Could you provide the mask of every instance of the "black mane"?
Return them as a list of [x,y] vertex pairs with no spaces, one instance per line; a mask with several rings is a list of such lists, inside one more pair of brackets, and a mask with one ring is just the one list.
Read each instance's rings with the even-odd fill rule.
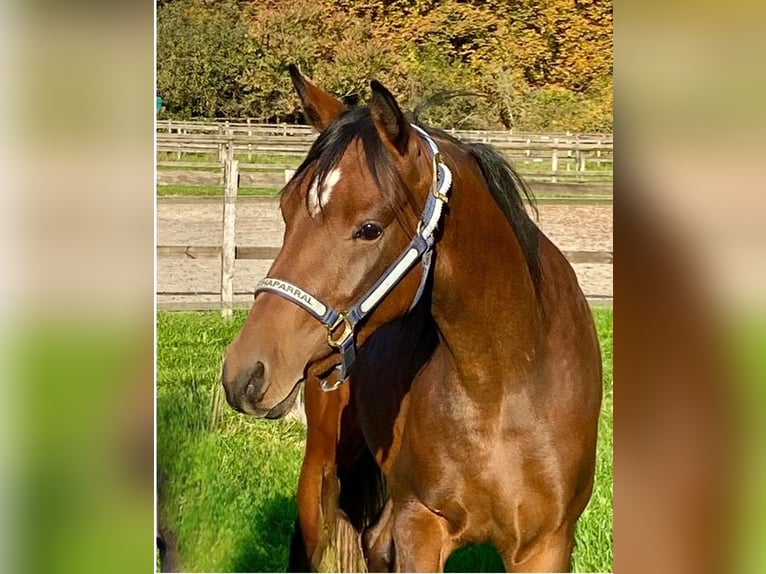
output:
[[[302,164],[298,168],[295,176],[297,180],[306,176],[313,165],[313,176],[320,188],[328,174],[337,166],[342,156],[355,139],[359,138],[365,153],[367,167],[388,201],[394,206],[398,206],[395,195],[397,190],[404,189],[409,196],[412,192],[405,186],[390,154],[376,131],[369,108],[361,107],[347,111],[319,135]],[[538,251],[539,229],[528,213],[524,204],[525,198],[537,215],[536,203],[532,192],[506,158],[488,144],[461,142],[445,132],[418,124],[429,133],[452,142],[468,153],[478,164],[491,194],[501,209],[516,235],[525,258],[535,289],[539,293],[542,277]]]
[[378,186],[384,193],[386,200],[390,202],[397,212],[401,209],[394,195],[397,189],[406,188],[402,179],[390,154],[377,133],[369,108],[361,107],[346,111],[321,133],[310,149],[307,156],[296,171],[295,177],[297,182],[306,177],[313,165],[314,170],[311,177],[321,189],[327,176],[338,164],[341,158],[353,141],[357,139],[361,142],[366,156],[366,165]]
[[506,158],[492,146],[480,143],[460,144],[477,162],[492,195],[514,230],[525,258],[535,290],[539,295],[542,279],[538,248],[539,244],[540,230],[530,216],[524,204],[524,198],[528,202],[537,217],[539,215],[535,198],[533,192]]

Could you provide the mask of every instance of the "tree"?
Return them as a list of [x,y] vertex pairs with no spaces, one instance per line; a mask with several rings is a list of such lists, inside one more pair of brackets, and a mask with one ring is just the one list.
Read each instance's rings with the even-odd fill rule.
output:
[[247,39],[247,26],[242,22],[238,4],[231,0],[217,3],[212,7],[202,0],[177,0],[161,7],[158,11],[157,82],[159,94],[164,98],[168,112],[183,117],[209,117],[241,114],[244,89],[241,80],[247,63],[252,55]]
[[351,105],[369,97],[369,80],[382,80],[410,110],[430,96],[443,91],[480,94],[447,99],[423,112],[426,120],[438,126],[472,128],[513,127],[519,129],[611,129],[612,97],[612,12],[609,0],[326,0],[262,0],[258,1],[166,0],[158,6],[158,87],[171,116],[245,116],[267,121],[295,121],[302,116],[287,73],[287,64],[294,63],[327,89],[343,97]]

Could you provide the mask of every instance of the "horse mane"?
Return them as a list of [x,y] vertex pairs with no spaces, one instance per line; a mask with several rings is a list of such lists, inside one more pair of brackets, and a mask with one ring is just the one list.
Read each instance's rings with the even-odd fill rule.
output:
[[524,200],[529,204],[537,218],[539,214],[536,200],[532,191],[506,158],[491,145],[480,143],[463,143],[462,145],[479,165],[490,192],[514,230],[524,255],[535,290],[539,294],[542,282],[542,274],[539,256],[539,246],[540,230],[527,211]]
[[429,127],[417,122],[417,125],[432,135],[448,140],[465,151],[476,161],[487,184],[488,189],[514,231],[523,253],[536,292],[539,296],[542,280],[542,274],[538,248],[540,231],[525,207],[525,200],[530,206],[536,217],[539,217],[536,200],[531,189],[505,157],[492,146],[487,144],[462,142],[447,132]]
[[[412,201],[411,192],[404,183],[389,152],[378,135],[368,107],[360,107],[346,111],[321,133],[296,171],[296,181],[306,177],[314,166],[311,176],[321,190],[326,177],[338,164],[341,158],[353,141],[357,139],[361,142],[365,153],[367,167],[387,201],[400,213],[401,207],[395,191],[403,188]],[[525,204],[525,198],[537,216],[536,202],[532,191],[505,157],[493,147],[487,144],[462,142],[446,132],[416,123],[429,133],[448,140],[468,153],[477,163],[487,184],[488,189],[514,231],[521,247],[535,290],[539,294],[542,278],[538,249],[539,239],[539,229],[528,213]],[[294,188],[288,185],[285,190]]]

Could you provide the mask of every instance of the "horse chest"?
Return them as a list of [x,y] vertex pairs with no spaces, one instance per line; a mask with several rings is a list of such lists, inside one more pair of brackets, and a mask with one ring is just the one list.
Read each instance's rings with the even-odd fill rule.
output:
[[410,482],[420,483],[427,491],[454,491],[456,486],[467,480],[481,482],[492,479],[493,458],[497,458],[497,449],[503,442],[496,424],[482,415],[481,410],[464,398],[448,396],[438,407],[433,396],[428,393],[420,395],[415,390],[411,397],[406,422],[403,426],[401,450],[397,462],[401,469],[414,475]]
[[514,494],[524,492],[528,471],[525,459],[534,446],[530,444],[530,433],[526,423],[531,424],[524,398],[519,396],[511,405],[483,405],[461,391],[452,391],[446,383],[439,386],[414,386],[407,400],[406,419],[401,426],[400,445],[395,457],[389,461],[387,474],[393,479],[392,484],[403,498],[413,496],[437,514],[444,516],[456,531],[463,531],[479,537],[490,534],[496,524],[495,513],[503,514],[522,503]]

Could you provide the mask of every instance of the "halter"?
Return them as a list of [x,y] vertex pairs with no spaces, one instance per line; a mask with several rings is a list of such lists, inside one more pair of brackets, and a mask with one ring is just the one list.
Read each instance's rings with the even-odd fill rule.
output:
[[[323,391],[336,390],[347,379],[356,359],[356,327],[396,286],[418,261],[422,260],[423,272],[418,290],[410,307],[410,311],[421,298],[429,275],[434,243],[434,234],[441,218],[443,207],[448,201],[448,195],[452,181],[452,175],[448,167],[442,163],[438,147],[433,139],[420,127],[411,125],[428,144],[432,154],[433,178],[431,188],[415,236],[404,250],[365,294],[345,312],[338,311],[294,284],[280,279],[268,277],[261,280],[256,287],[255,294],[265,291],[277,294],[301,307],[326,327],[328,345],[338,350],[342,361],[334,368],[339,371],[337,382],[330,384],[326,378],[320,382]],[[342,327],[342,331],[338,337],[333,334]]]

